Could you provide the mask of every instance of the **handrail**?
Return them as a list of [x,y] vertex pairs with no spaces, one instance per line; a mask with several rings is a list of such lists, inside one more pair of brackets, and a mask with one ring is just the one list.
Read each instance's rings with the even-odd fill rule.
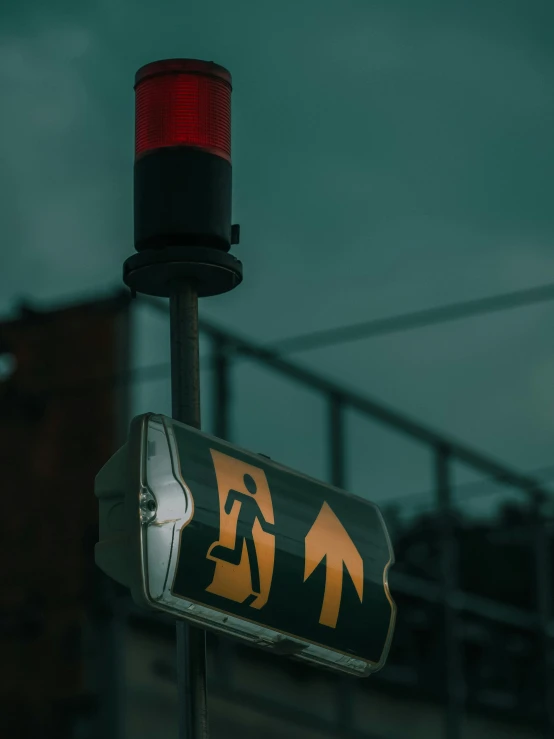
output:
[[[200,319],[199,326],[201,331],[227,347],[229,351],[255,359],[280,373],[290,377],[311,388],[319,390],[326,395],[339,398],[342,403],[399,431],[419,441],[435,447],[448,448],[450,455],[497,480],[511,486],[519,488],[533,495],[547,495],[540,481],[511,469],[506,465],[484,454],[393,409],[381,402],[367,397],[294,362],[280,356],[277,352],[259,345],[206,319]],[[168,308],[165,302],[156,298],[142,297],[140,301],[166,313]]]

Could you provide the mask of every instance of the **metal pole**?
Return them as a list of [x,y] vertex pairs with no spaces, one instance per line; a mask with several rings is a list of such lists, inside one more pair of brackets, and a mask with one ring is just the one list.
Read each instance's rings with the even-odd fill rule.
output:
[[543,737],[548,738],[554,736],[554,679],[552,661],[552,645],[549,630],[552,614],[552,583],[551,550],[548,533],[545,525],[543,509],[543,496],[536,494],[533,501],[534,527],[534,544],[536,576],[536,605],[538,613],[539,636],[541,647],[541,662],[543,697]]
[[[332,485],[341,488],[345,488],[345,433],[344,412],[345,408],[342,398],[339,394],[330,394],[329,399],[329,414],[328,418],[329,430],[328,442],[329,446],[329,476]],[[354,688],[352,679],[340,675],[337,680],[337,710],[336,721],[337,729],[341,734],[350,730],[353,716],[353,696]]]
[[441,575],[441,584],[444,620],[444,653],[445,657],[446,708],[444,731],[445,739],[461,739],[464,698],[464,686],[457,626],[457,614],[452,600],[457,587],[457,548],[451,508],[451,487],[449,471],[450,450],[448,446],[442,445],[436,448],[435,468],[437,491],[437,501],[439,512],[438,523],[439,527]]
[[125,733],[123,729],[125,708],[123,697],[124,683],[123,636],[118,621],[118,599],[113,582],[104,577],[103,573],[98,573],[101,615],[93,617],[93,629],[91,644],[99,645],[98,649],[94,650],[94,657],[96,664],[96,690],[100,701],[99,712],[94,722],[94,735],[105,737],[105,739],[124,739]]
[[[199,361],[198,304],[197,290],[191,281],[182,281],[171,284],[170,301],[171,379],[172,387],[172,415],[174,419],[200,429],[200,384]],[[185,621],[176,621],[176,645],[179,724],[179,739],[208,739],[208,732],[206,661],[206,639],[204,630],[189,626]]]

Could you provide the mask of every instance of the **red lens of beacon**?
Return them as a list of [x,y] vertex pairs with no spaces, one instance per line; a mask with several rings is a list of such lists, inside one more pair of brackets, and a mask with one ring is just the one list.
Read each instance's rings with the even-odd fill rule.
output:
[[136,77],[136,118],[135,159],[147,153],[166,147],[194,147],[231,161],[231,77],[228,71],[216,64],[192,60],[168,60],[147,65],[138,71]]

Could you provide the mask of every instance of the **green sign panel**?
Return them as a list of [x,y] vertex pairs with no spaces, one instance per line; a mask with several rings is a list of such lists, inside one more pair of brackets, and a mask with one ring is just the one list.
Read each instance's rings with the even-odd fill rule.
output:
[[109,461],[97,476],[96,493],[100,500],[100,540],[96,547],[96,562],[108,574],[130,587],[137,603],[166,611],[195,623],[310,662],[357,675],[366,675],[383,667],[392,637],[396,610],[387,585],[388,569],[395,559],[381,513],[375,505],[275,463],[266,457],[243,450],[164,416],[149,414],[134,419],[128,443]]

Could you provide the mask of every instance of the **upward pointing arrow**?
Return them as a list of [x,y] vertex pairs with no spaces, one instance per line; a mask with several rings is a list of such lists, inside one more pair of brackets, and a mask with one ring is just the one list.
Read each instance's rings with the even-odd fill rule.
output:
[[308,579],[322,560],[326,558],[326,573],[325,590],[319,623],[332,628],[336,628],[342,596],[343,576],[344,566],[348,570],[361,603],[363,599],[363,586],[364,578],[362,558],[349,535],[340,521],[325,501],[320,512],[305,539],[305,561],[304,582]]

